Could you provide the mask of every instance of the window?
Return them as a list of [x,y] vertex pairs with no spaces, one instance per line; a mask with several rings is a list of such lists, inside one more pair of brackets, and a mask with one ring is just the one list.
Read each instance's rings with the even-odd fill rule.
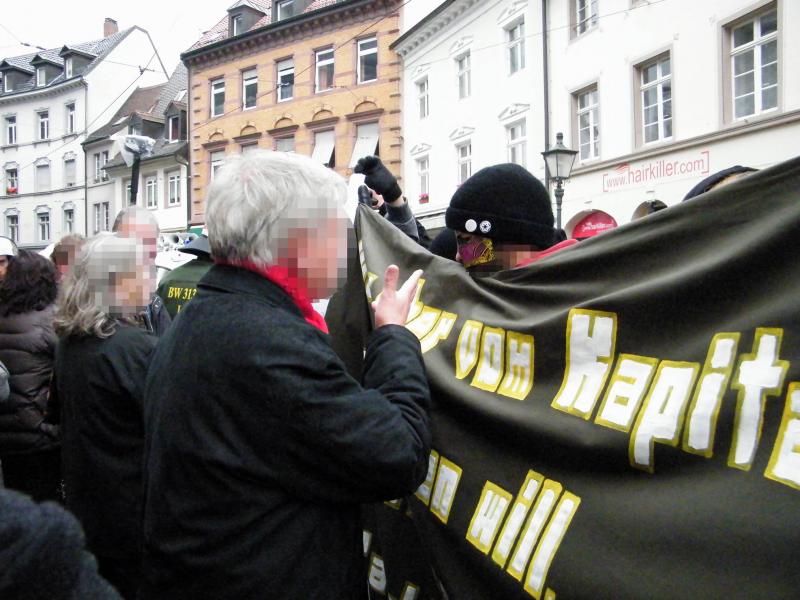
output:
[[242,33],[242,19],[243,21],[242,15],[237,15],[231,18],[232,24],[232,36],[236,36]]
[[335,133],[333,129],[327,131],[315,132],[314,138],[315,144],[312,155],[312,159],[329,167],[335,166]]
[[65,78],[69,78],[73,77],[73,59],[72,57],[68,57],[65,61]]
[[276,2],[277,14],[277,20],[282,20],[294,16],[294,0],[280,0]]
[[180,117],[177,115],[168,117],[168,125],[167,129],[168,141],[171,142],[176,141],[180,139]]
[[427,156],[416,160],[417,170],[419,179],[420,203],[428,203],[429,185],[429,160]]
[[597,87],[582,93],[577,94],[576,100],[577,110],[577,122],[578,140],[580,160],[585,161],[595,159],[599,157],[599,115],[598,96]]
[[6,75],[3,79],[4,86],[4,90],[6,93],[9,92],[13,91],[13,85],[10,77]]
[[377,80],[378,51],[377,46],[377,41],[374,37],[369,39],[358,41],[358,84]]
[[18,185],[18,170],[15,168],[8,168],[5,170],[6,186],[6,191],[5,189],[7,195],[16,194],[19,192]]
[[48,164],[41,164],[35,166],[35,183],[36,185],[35,192],[43,192],[51,190],[50,165]]
[[456,59],[457,74],[458,78],[459,99],[463,99],[469,97],[471,93],[470,53],[466,53]]
[[181,195],[180,191],[181,183],[180,171],[176,171],[168,175],[168,206],[176,206],[180,204],[181,200]]
[[108,150],[103,152],[94,154],[94,166],[95,168],[94,181],[98,182],[102,180],[105,181],[108,179],[108,176],[104,169],[105,164],[108,162],[109,154]]
[[104,202],[102,203],[97,203],[93,205],[94,213],[94,233],[97,233],[101,231],[109,231],[110,209],[110,202]]
[[429,114],[429,91],[428,80],[427,78],[417,83],[417,89],[419,104],[419,114],[420,118],[426,118]]
[[290,137],[277,138],[275,147],[276,151],[285,152],[295,152],[295,136],[288,136]]
[[44,67],[38,67],[36,70],[36,75],[37,87],[45,86],[47,82],[46,77],[46,71]]
[[327,90],[332,89],[334,76],[334,49],[329,49],[316,52],[316,92],[318,93]]
[[521,166],[526,167],[526,124],[524,120],[520,122],[510,125],[506,127],[508,158],[508,162],[514,163]]
[[349,167],[354,168],[362,157],[373,155],[379,155],[378,147],[379,141],[379,123],[368,123],[357,125],[357,135],[353,150]]
[[211,168],[211,180],[213,181],[219,168],[221,168],[224,163],[225,159],[225,151],[217,151],[210,154]]
[[458,177],[457,181],[459,185],[463,183],[472,175],[471,154],[471,142],[468,142],[457,146],[458,166]]
[[251,143],[249,144],[242,144],[241,147],[241,154],[244,155],[258,150],[260,148],[259,147],[258,143]]
[[74,187],[76,184],[76,160],[73,158],[64,161],[64,175],[65,187]]
[[101,153],[102,166],[101,177],[102,181],[107,181],[109,177],[105,170],[105,166],[109,161],[109,151],[106,150]]
[[38,237],[39,241],[50,241],[50,216],[49,212],[37,212]]
[[242,90],[243,110],[254,108],[256,106],[258,86],[258,79],[256,69],[252,69],[242,73]]
[[6,215],[6,234],[13,242],[17,243],[19,240],[19,219],[18,215]]
[[670,57],[666,56],[639,67],[641,80],[641,102],[643,137],[643,144],[672,138],[671,75]]
[[75,132],[75,103],[71,103],[66,105],[66,133],[71,134]]
[[132,184],[130,180],[124,181],[124,187],[123,206],[126,206],[134,204],[132,200]]
[[65,233],[74,233],[74,209],[69,208],[63,210],[63,228]]
[[293,60],[292,58],[280,61],[277,65],[278,77],[278,102],[293,99],[294,69]]
[[733,107],[733,117],[738,119],[776,109],[778,104],[778,22],[776,9],[759,16],[730,30],[731,76]]
[[146,207],[149,209],[154,209],[158,208],[157,187],[157,176],[150,176],[145,178],[145,189]]
[[38,140],[48,140],[50,132],[49,131],[49,111],[43,111],[38,113],[37,112],[38,120]]
[[509,74],[513,74],[525,68],[525,52],[524,29],[524,20],[511,27],[506,30],[506,40],[508,63]]
[[11,117],[6,117],[5,121],[6,145],[15,145],[17,142],[17,131],[16,116],[9,116]]
[[224,112],[225,96],[225,83],[223,79],[219,79],[211,82],[211,93],[212,97],[211,110],[211,116],[216,117],[222,115]]
[[577,35],[583,34],[596,26],[598,18],[597,13],[597,0],[576,0],[575,5],[576,12],[575,29]]

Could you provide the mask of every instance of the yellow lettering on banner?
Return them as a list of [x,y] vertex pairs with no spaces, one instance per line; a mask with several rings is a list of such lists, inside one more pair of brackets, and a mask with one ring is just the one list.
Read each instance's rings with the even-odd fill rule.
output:
[[553,408],[578,416],[588,420],[602,391],[611,368],[615,351],[617,324],[617,317],[615,313],[578,309],[571,309],[568,319],[566,338],[566,366],[564,378],[560,389],[552,403]]
[[611,376],[609,386],[595,421],[597,424],[627,433],[630,429],[642,401],[650,384],[658,364],[658,359],[625,354],[620,354],[615,369]]
[[399,600],[416,600],[420,592],[420,588],[414,584],[406,581]]
[[423,306],[422,310],[416,318],[406,323],[405,327],[413,333],[420,340],[432,331],[438,321],[442,311],[428,306]]
[[480,500],[471,521],[465,538],[482,552],[487,555],[493,544],[499,528],[504,518],[512,497],[510,493],[488,480],[484,486]]
[[463,379],[471,372],[478,360],[478,344],[483,326],[480,322],[472,320],[467,320],[464,325],[459,336],[455,353],[456,355],[456,375],[457,379]]
[[524,586],[525,591],[538,600],[542,599],[542,593],[547,575],[553,559],[560,546],[564,536],[581,502],[580,498],[569,492],[565,492],[561,498],[537,548],[529,567]]
[[373,533],[367,530],[363,530],[363,554],[365,557],[368,556],[371,545]]
[[632,466],[646,471],[650,473],[654,473],[654,443],[658,442],[673,446],[677,446],[686,408],[693,385],[700,369],[699,363],[662,361],[659,365],[654,381],[637,418],[629,443],[629,459]]
[[358,245],[359,258],[362,274],[362,279],[364,283],[366,295],[369,302],[371,302],[375,299],[372,290],[373,283],[378,279],[377,275],[368,271],[363,245],[363,241],[359,240]]
[[684,429],[682,447],[684,451],[709,458],[713,455],[714,440],[722,399],[733,371],[740,335],[739,333],[719,333],[713,337],[688,413],[687,424]]
[[533,471],[529,471],[522,485],[516,498],[510,514],[504,525],[492,555],[493,562],[504,568],[527,515],[535,497],[545,477]]
[[502,395],[519,400],[524,400],[532,389],[534,380],[534,336],[519,333],[512,331],[507,331],[506,375],[497,391]]
[[501,328],[494,328],[486,326],[483,331],[479,360],[475,375],[472,380],[471,385],[488,392],[495,392],[503,376],[504,360],[504,349],[505,331]]
[[374,590],[382,594],[386,593],[387,580],[384,561],[379,555],[372,553],[370,559],[370,565],[368,577],[369,586]]
[[752,353],[741,357],[735,378],[731,387],[738,390],[737,406],[734,429],[734,439],[728,459],[728,466],[746,471],[751,468],[761,436],[766,397],[780,394],[789,363],[779,358],[783,334],[783,329],[760,328],[756,329]]
[[538,538],[553,509],[562,490],[562,484],[547,479],[543,485],[525,526],[522,536],[519,541],[506,571],[516,579],[522,582],[523,575]]
[[443,312],[432,330],[420,340],[421,346],[421,350],[423,354],[431,350],[437,346],[440,341],[447,339],[457,319],[457,315],[449,312]]
[[433,491],[430,507],[431,512],[446,525],[448,520],[462,472],[462,469],[457,465],[442,456],[439,461],[439,466]]
[[551,589],[548,588],[545,593],[544,600],[556,600],[556,596],[555,592]]
[[796,490],[800,490],[800,383],[793,382],[789,384],[785,406],[777,439],[765,475],[769,479],[786,485]]
[[418,488],[415,493],[415,496],[421,500],[426,506],[429,504],[439,460],[439,453],[434,450],[432,450],[429,456],[428,465],[428,469],[425,481]]
[[367,298],[369,302],[376,300],[372,288],[373,283],[378,280],[378,275],[370,272],[368,272],[365,277],[364,281]]

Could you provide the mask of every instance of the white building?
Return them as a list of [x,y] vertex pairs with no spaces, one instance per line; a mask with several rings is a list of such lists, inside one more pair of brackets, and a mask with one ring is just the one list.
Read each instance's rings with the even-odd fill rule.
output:
[[89,234],[110,230],[116,215],[122,208],[131,204],[132,168],[127,165],[114,147],[115,139],[126,134],[142,135],[155,139],[152,155],[141,159],[136,204],[151,211],[158,222],[165,239],[172,239],[171,234],[185,231],[188,223],[188,207],[187,86],[187,70],[180,63],[167,83],[136,89],[108,122],[92,132],[83,144],[90,175],[87,181],[87,203],[89,211]]
[[789,0],[669,0],[661,3],[638,0],[572,0],[563,2],[549,2],[551,131],[563,131],[566,145],[580,151],[570,180],[566,183],[562,218],[567,230],[587,211],[604,210],[620,224],[627,223],[644,203],[657,199],[668,205],[677,204],[694,185],[708,175],[737,164],[761,169],[800,154],[800,38],[796,34],[800,29],[800,2]]
[[103,39],[6,59],[0,61],[0,125],[0,178],[0,232],[16,240],[21,247],[41,249],[68,232],[86,233],[85,189],[88,171],[81,145],[88,131],[109,119],[125,100],[127,90],[134,85],[149,85],[166,81],[165,70],[147,32],[135,26],[119,32],[114,20],[106,19]]
[[458,185],[475,171],[492,164],[511,161],[524,165],[539,177],[544,177],[544,166],[538,153],[544,140],[542,58],[542,45],[529,34],[540,30],[539,2],[499,0],[448,0],[402,35],[392,46],[403,60],[403,189],[415,213],[428,228],[444,226],[444,211]]
[[[566,145],[579,151],[571,179],[565,184],[562,225],[568,230],[587,213],[602,209],[623,225],[655,199],[670,205],[679,202],[690,188],[707,175],[736,164],[762,168],[800,154],[800,38],[788,34],[800,30],[800,3],[787,0],[538,0],[447,0],[407,31],[392,45],[403,61],[404,189],[416,213],[429,225],[441,226],[441,215],[461,178],[481,167],[505,161],[522,162],[536,177],[545,178],[541,154],[563,131]],[[429,203],[419,203],[420,194],[428,192]]]

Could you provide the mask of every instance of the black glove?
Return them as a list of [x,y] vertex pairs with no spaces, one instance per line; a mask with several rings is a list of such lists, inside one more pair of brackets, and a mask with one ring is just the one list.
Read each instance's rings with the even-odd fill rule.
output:
[[374,191],[382,196],[386,202],[393,202],[402,196],[402,191],[398,184],[396,179],[377,156],[367,156],[359,160],[354,170],[355,173],[363,173],[365,176],[365,184]]

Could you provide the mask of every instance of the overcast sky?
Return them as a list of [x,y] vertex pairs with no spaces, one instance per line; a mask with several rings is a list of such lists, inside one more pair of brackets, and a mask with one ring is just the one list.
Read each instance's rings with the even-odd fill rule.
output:
[[3,7],[0,19],[0,58],[36,52],[35,48],[23,47],[19,42],[52,49],[66,44],[90,41],[103,38],[103,23],[106,16],[115,19],[118,23],[120,30],[135,25],[149,31],[169,75],[178,63],[180,53],[186,50],[207,30],[214,26],[226,13],[227,8],[234,4],[234,0],[133,0],[128,2],[88,0],[65,2],[61,0],[39,0],[34,2],[22,0],[2,0]]

